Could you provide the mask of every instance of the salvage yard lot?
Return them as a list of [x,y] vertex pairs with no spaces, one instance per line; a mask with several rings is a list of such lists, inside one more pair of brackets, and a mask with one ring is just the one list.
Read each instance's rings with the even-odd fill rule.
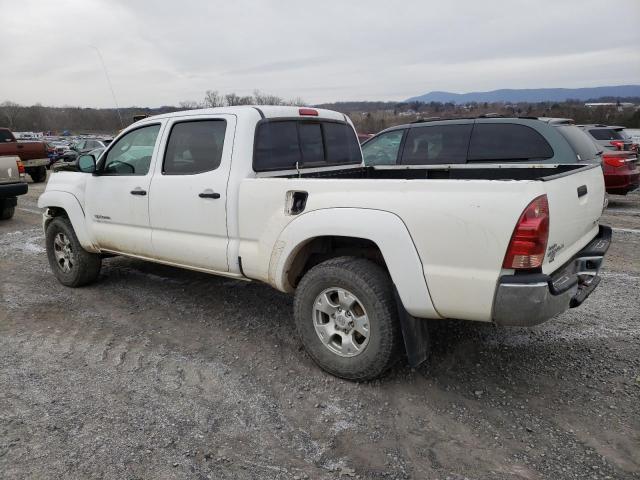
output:
[[98,283],[75,291],[61,286],[49,271],[36,201],[45,184],[30,184],[29,194],[20,198],[14,220],[0,223],[0,478],[319,478],[523,478],[640,478],[640,194],[612,198],[602,223],[615,227],[613,244],[605,262],[602,284],[582,306],[536,328],[501,328],[469,322],[434,322],[432,330],[434,344],[431,359],[414,371],[401,362],[384,379],[363,385],[340,380],[321,371],[303,351],[294,331],[291,298],[268,287],[121,258],[107,259]]

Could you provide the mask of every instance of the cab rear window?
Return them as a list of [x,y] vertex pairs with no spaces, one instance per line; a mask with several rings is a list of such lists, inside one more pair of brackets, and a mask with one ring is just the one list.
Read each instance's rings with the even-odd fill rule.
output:
[[257,126],[254,149],[253,168],[256,172],[279,170],[288,170],[297,168],[305,168],[338,165],[359,164],[362,160],[359,144],[355,132],[351,126],[343,122],[299,120],[266,120]]

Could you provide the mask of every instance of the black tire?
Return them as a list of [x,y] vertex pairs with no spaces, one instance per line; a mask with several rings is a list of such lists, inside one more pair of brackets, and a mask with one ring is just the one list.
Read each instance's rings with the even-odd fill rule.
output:
[[3,200],[0,200],[0,220],[6,220],[10,219],[14,216],[15,210],[15,206],[9,204]]
[[[89,252],[83,249],[79,242],[72,226],[68,218],[61,216],[55,218],[47,225],[46,232],[46,246],[48,259],[53,272],[61,284],[70,287],[78,287],[86,285],[95,281],[99,274],[102,262],[100,255]],[[57,259],[55,251],[54,242],[58,234],[62,234],[69,241],[72,261],[69,271],[64,271],[62,266]]]
[[[294,308],[296,327],[307,352],[320,367],[333,375],[355,381],[371,380],[380,376],[402,357],[401,352],[402,339],[392,282],[387,272],[375,263],[365,259],[354,257],[338,257],[319,264],[307,272],[300,282],[295,293]],[[354,295],[367,313],[369,320],[369,339],[363,351],[355,356],[343,357],[330,350],[320,339],[314,326],[314,304],[319,295],[326,290],[335,287],[346,290]]]
[[47,176],[47,171],[46,166],[38,166],[40,167],[35,167],[31,169],[29,169],[29,173],[34,183],[41,183],[45,181]]

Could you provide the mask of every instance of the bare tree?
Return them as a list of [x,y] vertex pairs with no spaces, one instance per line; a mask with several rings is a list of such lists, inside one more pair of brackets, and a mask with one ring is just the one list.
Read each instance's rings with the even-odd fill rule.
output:
[[187,101],[183,101],[179,102],[179,105],[180,109],[185,110],[191,110],[201,108],[201,103],[200,105],[197,101],[191,100],[185,100]]
[[283,105],[284,103],[283,99],[275,95],[268,94],[260,91],[261,90],[254,90],[253,97],[256,105]]
[[0,114],[7,122],[7,127],[10,129],[15,129],[16,125],[16,121],[21,114],[24,109],[22,106],[17,103],[10,101],[6,101],[0,104]]
[[283,105],[294,106],[303,106],[307,105],[307,101],[306,103],[305,100],[300,97],[294,97],[282,103]]
[[202,105],[203,107],[208,108],[220,107],[225,105],[223,97],[216,91],[212,90],[208,90],[205,95]]

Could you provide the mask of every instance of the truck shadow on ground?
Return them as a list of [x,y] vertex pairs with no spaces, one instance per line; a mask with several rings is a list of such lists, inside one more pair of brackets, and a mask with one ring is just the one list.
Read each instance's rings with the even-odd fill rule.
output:
[[[175,308],[182,328],[193,331],[196,336],[203,334],[202,317],[211,319],[210,328],[230,331],[234,337],[241,333],[247,346],[231,342],[230,348],[258,350],[265,345],[278,345],[284,348],[283,357],[297,357],[308,374],[319,377],[326,375],[317,368],[303,350],[295,331],[292,309],[292,297],[259,283],[250,283],[131,259],[115,258],[105,261],[105,268],[99,280],[103,287],[125,288],[129,292],[147,290],[148,296],[166,301],[170,311]],[[429,359],[416,370],[424,378],[434,381],[467,383],[471,381],[505,387],[526,384],[526,391],[535,391],[537,386],[555,384],[565,375],[579,376],[595,347],[590,339],[565,339],[555,336],[555,327],[508,328],[468,321],[447,320],[430,322],[431,350]],[[404,357],[379,383],[390,383],[413,372]],[[132,308],[138,303],[134,299],[131,303]],[[564,347],[558,350],[558,341]]]

